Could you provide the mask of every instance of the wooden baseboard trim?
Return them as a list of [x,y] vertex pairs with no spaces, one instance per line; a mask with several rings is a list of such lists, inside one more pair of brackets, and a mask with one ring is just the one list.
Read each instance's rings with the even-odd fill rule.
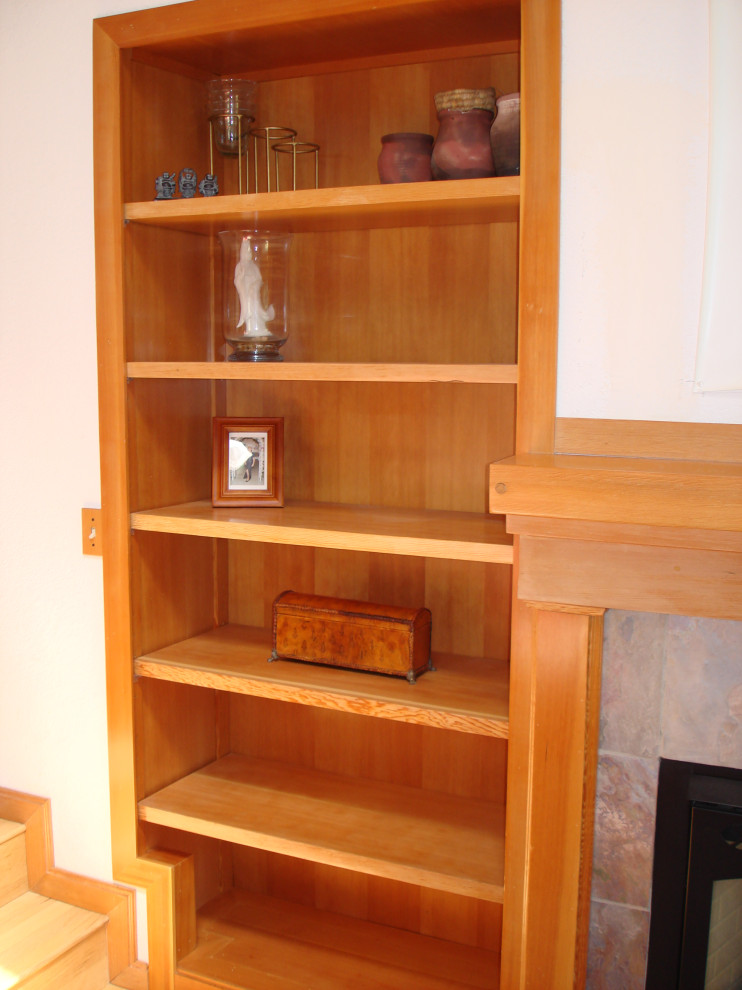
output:
[[54,865],[50,802],[46,799],[0,787],[0,818],[21,823],[26,827],[26,854],[29,886],[33,888]]
[[557,418],[555,433],[555,453],[613,457],[629,457],[728,462],[742,462],[742,425],[574,418]]

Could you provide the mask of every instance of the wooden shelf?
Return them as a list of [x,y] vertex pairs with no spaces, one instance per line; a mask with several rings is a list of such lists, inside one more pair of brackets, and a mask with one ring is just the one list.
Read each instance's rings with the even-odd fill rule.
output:
[[201,908],[197,920],[197,948],[178,962],[180,975],[211,981],[213,985],[251,987],[260,990],[298,990],[305,987],[380,990],[499,990],[499,956],[492,952],[349,917],[274,898],[233,890]]
[[375,717],[502,738],[508,736],[508,666],[505,661],[435,654],[433,660],[436,669],[422,674],[412,686],[403,678],[395,678],[285,661],[268,663],[271,647],[271,636],[267,631],[234,625],[228,625],[137,658],[134,667],[135,675],[235,693],[251,695]]
[[248,72],[252,78],[261,79],[337,69],[383,59],[383,64],[434,57],[439,48],[450,52],[459,49],[500,46],[504,50],[517,51],[520,37],[520,6],[512,0],[419,0],[405,4],[381,2],[372,5],[354,0],[324,0],[321,7],[302,0],[283,4],[280,18],[272,8],[235,6],[227,0],[211,0],[207,10],[179,7],[176,17],[145,10],[99,19],[98,23],[120,48],[131,48],[136,59],[175,68],[201,78]]
[[230,842],[355,871],[494,902],[503,901],[504,809],[494,803],[319,771],[231,754],[181,779],[139,802],[139,820]]
[[131,513],[131,525],[134,530],[380,553],[509,564],[513,562],[512,537],[505,533],[503,521],[475,513],[409,510],[322,503],[290,502],[283,508],[258,508],[246,509],[214,508],[206,500]]
[[481,179],[358,186],[326,189],[316,189],[127,203],[124,208],[124,220],[209,235],[230,227],[254,227],[258,225],[278,231],[284,230],[296,232],[365,229],[392,227],[486,223],[518,220],[520,176]]
[[518,384],[518,365],[464,364],[342,363],[310,362],[250,363],[244,362],[128,362],[127,377],[134,379],[192,379],[215,380],[357,382],[504,384]]

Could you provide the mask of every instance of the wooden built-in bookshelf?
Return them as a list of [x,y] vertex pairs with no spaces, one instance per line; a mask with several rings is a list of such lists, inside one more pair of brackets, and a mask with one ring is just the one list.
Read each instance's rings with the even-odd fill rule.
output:
[[[114,873],[119,880],[148,887],[150,990],[217,987],[388,990],[508,990],[525,942],[513,923],[527,866],[519,850],[527,818],[508,794],[510,751],[522,723],[512,718],[509,668],[515,542],[489,501],[488,467],[552,428],[558,232],[558,5],[548,0],[276,1],[268,5],[195,0],[98,20],[95,25],[96,242],[108,695]],[[287,589],[432,611],[432,667],[412,685],[403,679],[269,659],[273,599]],[[400,130],[437,131],[433,95],[442,89],[487,87],[523,94],[523,176],[380,185],[375,168],[382,134]],[[208,78],[238,73],[258,80],[258,121],[287,124],[320,146],[318,189],[237,191],[234,162],[215,160],[221,191],[218,197],[154,201],[155,176],[187,166],[202,176],[211,166],[204,102]],[[222,261],[217,233],[235,229],[290,231],[289,332],[280,363],[230,363],[220,326]],[[212,421],[215,416],[284,418],[286,504],[279,509],[212,507]]]

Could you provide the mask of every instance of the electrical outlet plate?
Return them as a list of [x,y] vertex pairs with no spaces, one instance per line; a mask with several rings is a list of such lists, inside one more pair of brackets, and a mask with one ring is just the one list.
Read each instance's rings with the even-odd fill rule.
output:
[[102,556],[102,514],[101,509],[87,508],[82,508],[82,544],[83,554],[89,555]]

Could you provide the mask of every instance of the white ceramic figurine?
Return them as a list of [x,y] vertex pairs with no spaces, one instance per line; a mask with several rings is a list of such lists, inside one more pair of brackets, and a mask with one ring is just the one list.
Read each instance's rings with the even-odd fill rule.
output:
[[235,267],[234,283],[240,300],[240,316],[237,327],[245,325],[245,336],[252,337],[264,336],[268,334],[266,322],[275,318],[274,305],[269,305],[267,309],[263,308],[261,300],[262,277],[258,266],[251,256],[249,239],[244,238],[241,245],[239,261]]

